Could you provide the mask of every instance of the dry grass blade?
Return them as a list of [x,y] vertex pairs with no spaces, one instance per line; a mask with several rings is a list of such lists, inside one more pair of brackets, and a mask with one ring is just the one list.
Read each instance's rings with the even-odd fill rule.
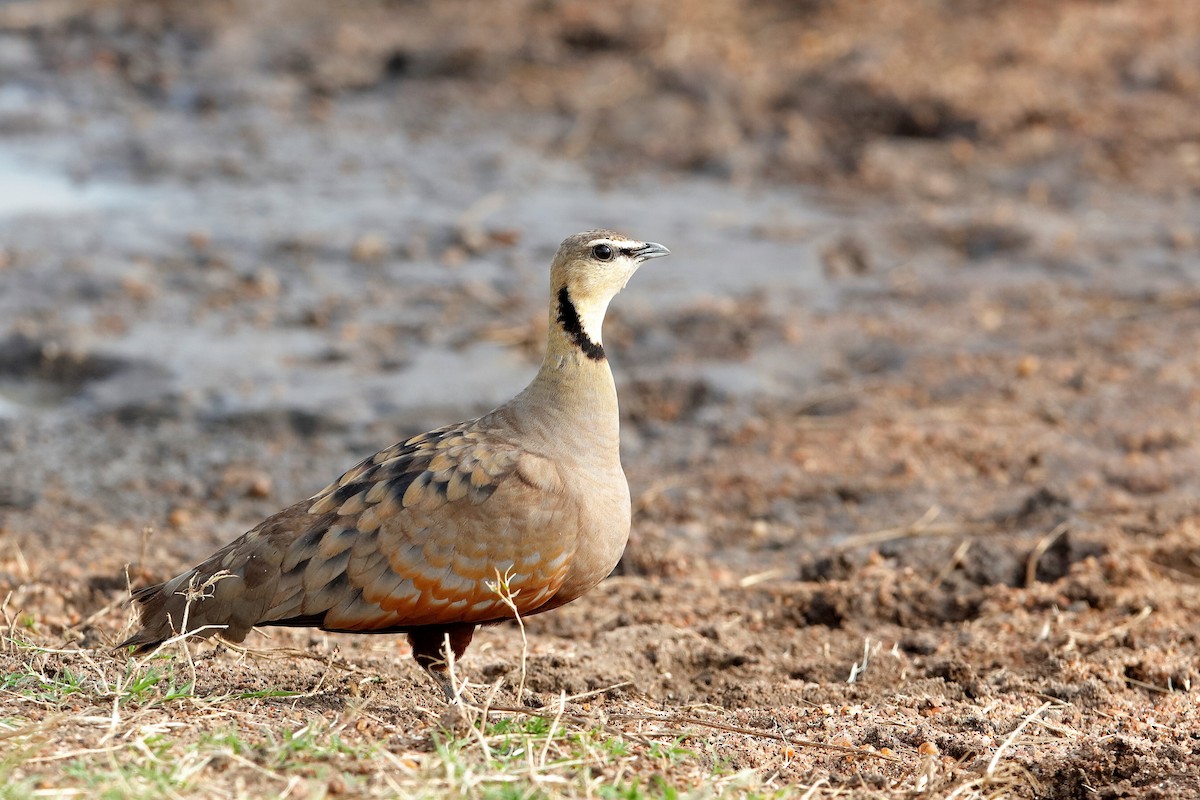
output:
[[[652,741],[644,737],[621,730],[613,726],[582,715],[567,714],[563,712],[551,713],[529,708],[503,705],[491,705],[486,709],[486,713],[508,713],[543,719],[553,723],[557,718],[560,722],[565,721],[583,728],[593,727],[614,736],[624,736],[645,745],[653,745]],[[473,707],[475,711],[483,712],[485,709]]]
[[1029,587],[1035,583],[1038,565],[1041,558],[1058,539],[1070,529],[1070,523],[1062,522],[1039,540],[1035,545],[1027,559],[1025,573],[1025,586]]
[[829,785],[828,779],[824,778],[820,778],[806,789],[803,795],[800,796],[799,800],[812,800],[816,793],[821,787]]
[[54,729],[58,724],[71,718],[72,714],[58,714],[35,723],[0,732],[0,741],[31,736],[41,732]]
[[222,640],[221,646],[246,657],[264,660],[278,660],[283,661],[300,659],[318,662],[329,668],[355,675],[360,675],[382,681],[386,678],[385,674],[364,668],[343,659],[336,658],[331,654],[286,647],[263,649],[246,647],[242,645]]
[[947,562],[939,571],[932,582],[933,587],[940,586],[949,577],[952,572],[963,564],[972,546],[972,539],[964,539],[958,546],[955,551]]
[[773,568],[762,572],[756,573],[742,577],[738,582],[739,588],[749,588],[759,584],[781,578],[788,574],[787,570],[779,568]]
[[1138,613],[1120,624],[1096,634],[1088,634],[1075,631],[1070,631],[1070,637],[1074,643],[1098,644],[1124,635],[1150,617],[1153,612],[1152,607],[1144,606]]
[[847,550],[894,540],[929,535],[945,535],[960,532],[963,526],[958,524],[945,524],[936,526],[933,524],[942,511],[939,505],[931,505],[920,518],[907,525],[847,536],[835,545],[837,550]]
[[87,617],[76,623],[64,629],[64,634],[73,631],[81,630],[93,624],[98,620],[129,602],[128,596],[119,596]]
[[799,747],[824,750],[854,756],[868,757],[890,762],[901,762],[898,757],[877,752],[794,737],[790,737],[764,730],[739,726],[688,716],[674,716],[613,714],[609,718],[635,721],[653,721],[679,725],[694,725],[759,738],[772,740]]
[[521,642],[520,675],[517,693],[518,699],[523,699],[527,675],[528,641],[525,626],[519,609],[515,601],[516,596],[520,590],[514,591],[511,586],[511,573],[507,572],[502,576],[497,569],[495,583],[488,582],[489,587],[497,594],[506,607],[512,611],[520,632]]
[[1023,719],[1001,743],[994,754],[985,771],[986,776],[994,775],[1002,755],[1013,743],[1027,727],[1050,707],[1051,703],[1044,703]]

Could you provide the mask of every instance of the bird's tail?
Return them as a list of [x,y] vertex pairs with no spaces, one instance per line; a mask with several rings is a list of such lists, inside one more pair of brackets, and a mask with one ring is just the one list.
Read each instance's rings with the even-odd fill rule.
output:
[[137,607],[140,629],[116,647],[117,651],[131,646],[135,655],[149,652],[168,640],[185,633],[204,639],[220,632],[237,642],[244,637],[244,632],[230,634],[226,632],[229,626],[223,618],[227,603],[213,603],[213,589],[222,579],[235,577],[226,572],[206,570],[207,562],[166,582],[135,590],[131,596],[132,603]]
[[169,598],[163,591],[165,584],[157,584],[136,590],[131,594],[131,600],[137,609],[139,621],[141,628],[130,637],[115,647],[118,650],[134,646],[133,654],[140,654],[149,652],[176,633],[170,625],[167,607]]

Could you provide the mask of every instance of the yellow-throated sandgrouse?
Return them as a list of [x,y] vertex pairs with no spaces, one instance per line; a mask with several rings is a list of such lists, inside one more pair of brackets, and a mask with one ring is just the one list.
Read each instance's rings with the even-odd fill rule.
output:
[[447,637],[456,658],[464,653],[477,626],[513,618],[497,583],[506,582],[508,598],[522,616],[550,610],[583,595],[611,572],[623,552],[630,529],[630,495],[619,457],[619,417],[614,381],[601,342],[601,327],[608,304],[645,260],[668,255],[667,248],[600,229],[571,236],[562,243],[552,263],[548,346],[536,378],[516,397],[483,417],[418,435],[362,461],[312,498],[280,511],[197,566],[164,583],[134,591],[142,628],[122,644],[144,652],[184,631],[242,641],[254,625],[311,626],[336,632],[407,633],[415,659],[452,696],[441,648]]

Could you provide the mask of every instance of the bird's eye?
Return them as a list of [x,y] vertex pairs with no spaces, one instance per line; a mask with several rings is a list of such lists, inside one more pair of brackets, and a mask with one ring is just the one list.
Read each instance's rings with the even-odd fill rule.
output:
[[601,261],[608,261],[612,260],[615,254],[614,250],[609,244],[597,244],[592,249],[592,253],[595,258]]

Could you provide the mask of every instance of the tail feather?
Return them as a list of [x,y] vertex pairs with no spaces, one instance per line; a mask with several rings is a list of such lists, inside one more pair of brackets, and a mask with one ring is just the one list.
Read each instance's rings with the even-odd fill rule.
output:
[[[117,647],[133,647],[136,654],[147,653],[166,641],[185,632],[203,638],[219,633],[226,641],[241,642],[256,624],[322,624],[328,605],[314,610],[300,606],[313,603],[302,585],[310,559],[316,555],[317,544],[337,516],[336,511],[315,516],[308,514],[310,503],[306,501],[279,512],[242,537],[215,552],[201,564],[165,582],[134,591],[131,598],[137,608],[141,628]],[[283,568],[296,543],[301,544],[302,562]]]
[[220,549],[199,565],[165,582],[136,590],[131,597],[137,607],[141,628],[117,647],[134,647],[136,654],[149,652],[167,640],[184,633],[204,638],[220,633],[223,638],[233,642],[242,642],[251,628],[262,621],[276,593],[282,559],[291,517],[305,514],[303,506],[298,505],[277,514],[249,533]]
[[265,602],[261,594],[247,590],[243,569],[228,570],[222,567],[221,560],[229,548],[225,548],[202,564],[168,581],[136,590],[130,597],[137,608],[141,628],[117,647],[135,647],[134,654],[146,654],[173,637],[186,633],[198,638],[207,638],[219,633],[229,641],[240,642],[260,619]]
[[130,637],[113,648],[119,650],[135,646],[133,653],[139,655],[150,651],[174,634],[168,627],[160,623],[167,618],[165,608],[167,599],[163,593],[164,583],[136,589],[131,596],[131,602],[137,606],[139,621],[142,627]]
[[134,647],[133,654],[138,655],[150,652],[167,640],[186,631],[200,637],[207,637],[219,632],[220,623],[208,619],[217,608],[206,607],[205,599],[194,595],[189,599],[187,588],[197,579],[197,570],[192,570],[169,581],[135,590],[131,596],[132,603],[137,606],[140,629],[115,648]]

